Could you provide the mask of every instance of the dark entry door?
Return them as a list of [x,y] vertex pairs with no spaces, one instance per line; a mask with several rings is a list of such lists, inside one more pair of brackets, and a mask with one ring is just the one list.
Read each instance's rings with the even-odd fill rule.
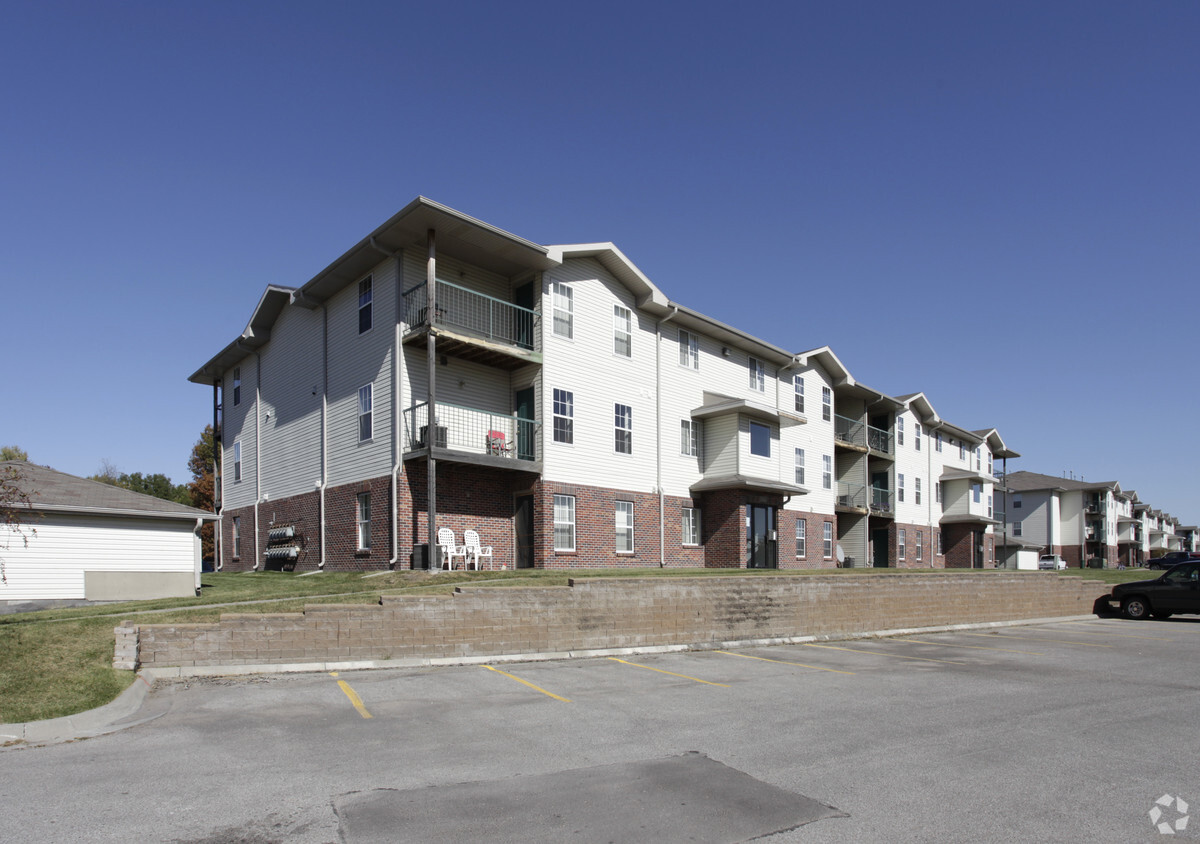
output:
[[533,496],[529,495],[516,496],[515,503],[514,525],[515,531],[515,568],[533,568]]
[[525,460],[535,460],[536,456],[535,389],[531,387],[515,391],[515,408],[518,419],[517,424],[517,458]]
[[873,555],[872,564],[875,567],[889,567],[890,533],[887,527],[873,531],[872,536]]
[[972,531],[972,568],[984,568],[985,549],[984,538],[984,532],[981,530]]
[[747,541],[749,554],[748,555],[747,568],[775,568],[777,564],[776,550],[777,542],[775,523],[775,509],[769,505],[747,505],[748,527]]

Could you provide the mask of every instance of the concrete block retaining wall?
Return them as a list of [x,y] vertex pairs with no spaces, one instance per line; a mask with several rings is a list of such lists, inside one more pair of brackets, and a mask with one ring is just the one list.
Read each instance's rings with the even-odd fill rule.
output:
[[533,588],[461,587],[451,596],[388,596],[375,605],[311,605],[303,613],[223,615],[218,623],[153,625],[124,622],[118,629],[114,663],[118,668],[221,666],[442,658],[461,658],[675,645],[702,646],[716,643],[800,637],[832,637],[887,630],[1090,614],[1096,599],[1109,591],[1106,584],[1049,573],[961,573],[934,574],[596,579],[573,579],[567,587]]

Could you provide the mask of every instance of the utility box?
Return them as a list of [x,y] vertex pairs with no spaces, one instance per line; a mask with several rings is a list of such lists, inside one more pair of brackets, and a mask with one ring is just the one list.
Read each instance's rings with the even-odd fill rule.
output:
[[413,570],[426,570],[430,569],[430,547],[428,543],[423,543],[414,545],[411,557],[412,561],[411,566]]

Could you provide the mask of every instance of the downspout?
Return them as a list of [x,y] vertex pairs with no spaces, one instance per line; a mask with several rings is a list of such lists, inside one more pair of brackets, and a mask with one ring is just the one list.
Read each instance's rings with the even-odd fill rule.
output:
[[326,563],[326,491],[328,483],[328,331],[328,313],[326,304],[322,301],[306,296],[299,290],[292,294],[293,302],[310,309],[321,308],[322,316],[322,369],[320,439],[320,468],[321,476],[314,484],[319,496],[319,523],[318,528],[320,537],[319,550],[318,571],[323,570]]
[[436,232],[433,228],[427,230],[426,300],[427,352],[427,431],[426,435],[427,465],[427,538],[429,552],[427,557],[431,570],[441,570],[437,541],[436,494],[436,464],[435,451],[437,440],[437,423],[435,411],[436,383],[436,334],[434,326],[436,317]]
[[[261,355],[256,350],[254,353],[256,361],[254,410],[255,416],[255,490],[254,513],[254,541],[255,553],[252,571],[258,571],[260,564],[260,504],[262,500],[261,467],[262,458],[261,403]],[[244,348],[241,341],[237,341],[239,348]]]
[[676,316],[679,307],[672,305],[672,312],[656,322],[656,389],[655,393],[657,426],[658,426],[656,449],[656,484],[658,492],[659,506],[659,562],[660,568],[665,568],[665,496],[663,487],[662,468],[662,435],[661,430],[662,422],[661,399],[661,326]]
[[215,379],[213,385],[213,456],[214,490],[213,512],[219,518],[214,524],[214,571],[221,571],[223,567],[222,548],[223,507],[224,493],[223,487],[224,475],[221,469],[221,458],[223,451],[223,438],[221,428],[221,413],[219,389],[223,389],[223,380]]
[[399,559],[399,537],[398,488],[402,448],[400,444],[402,402],[400,378],[400,357],[402,353],[401,336],[401,311],[403,284],[403,264],[401,257],[404,250],[389,251],[377,243],[375,236],[370,236],[369,243],[371,247],[388,257],[396,260],[396,270],[394,298],[394,314],[393,327],[394,331],[391,380],[392,384],[393,408],[392,444],[393,460],[390,476],[390,488],[391,534],[392,555],[388,562],[389,571],[395,569]]

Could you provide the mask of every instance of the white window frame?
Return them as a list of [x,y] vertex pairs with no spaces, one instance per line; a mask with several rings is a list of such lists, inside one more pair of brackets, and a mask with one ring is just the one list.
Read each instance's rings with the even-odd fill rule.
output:
[[898,527],[897,532],[898,543],[897,548],[897,561],[906,561],[906,529]]
[[615,549],[618,554],[634,554],[634,502],[619,500],[615,502],[614,513],[615,539]]
[[681,366],[695,370],[699,370],[699,340],[698,336],[684,329],[679,329],[679,348],[680,358],[679,362]]
[[621,305],[614,305],[613,316],[613,328],[614,332],[613,345],[613,352],[616,357],[632,358],[632,311]]
[[240,516],[232,516],[232,556],[234,560],[239,560],[241,555],[240,553],[241,537]]
[[239,406],[241,398],[241,382],[240,367],[235,367],[233,371],[233,389],[232,393],[233,403],[234,406]]
[[935,529],[936,553],[939,556],[944,556],[943,532],[939,529]]
[[832,462],[832,455],[823,455],[822,485],[824,489],[832,489],[832,479],[833,475]]
[[916,533],[915,556],[916,561],[923,561],[923,531],[919,530]]
[[[564,283],[555,281],[551,285],[552,313],[552,331],[554,335],[568,339],[573,339],[573,288]],[[565,328],[565,332],[560,329],[560,325]]]
[[922,427],[919,422],[914,424],[914,447],[916,451],[920,451],[922,447],[921,443],[922,433]]
[[358,334],[362,335],[370,331],[373,326],[373,287],[372,276],[368,275],[358,283]]
[[920,477],[914,477],[914,502],[916,505],[920,505],[922,501],[922,488],[921,490],[922,483]]
[[822,386],[822,417],[823,421],[832,421],[832,391],[828,386]]
[[1012,509],[1023,509],[1022,495],[1019,493],[1017,493],[1012,496]]
[[681,419],[681,427],[680,452],[682,456],[695,457],[700,457],[701,425],[700,420]]
[[802,486],[805,484],[805,449],[801,448],[795,448],[794,456],[795,484]]
[[987,496],[987,514],[989,519],[993,518],[993,508],[994,502],[992,493]]
[[765,366],[764,362],[750,355],[748,359],[749,389],[758,392],[765,392]]
[[897,441],[897,445],[900,446],[904,445],[904,435],[905,431],[904,420],[904,416],[898,416],[896,420]]
[[794,377],[794,405],[796,413],[805,413],[805,385],[803,375],[797,374]]
[[356,528],[357,550],[362,551],[368,551],[371,547],[371,539],[370,528],[371,524],[370,497],[369,491],[356,494]]
[[358,395],[358,443],[368,442],[373,439],[373,384],[368,383],[359,388]]
[[682,507],[681,514],[681,544],[687,546],[699,546],[701,537],[700,526],[700,509],[693,507]]
[[802,517],[797,517],[796,522],[796,558],[803,559],[807,557],[806,532],[806,520]]
[[615,402],[614,407],[614,453],[632,455],[632,406]]
[[897,473],[897,502],[904,502],[905,498],[905,477],[903,473]]
[[[576,542],[575,495],[553,494],[553,542],[555,551],[572,552],[576,550]],[[560,534],[569,537],[569,545],[560,542]]]
[[235,483],[242,481],[242,445],[240,440],[236,440],[233,444],[233,455],[234,475],[233,479]]
[[942,436],[940,430],[935,433],[935,450],[940,454],[943,450],[943,441]]
[[1022,521],[1018,520],[1011,523],[1012,525],[1012,535],[1015,537],[1021,537],[1023,533]]
[[569,445],[573,445],[573,392],[554,387],[552,394],[552,436],[553,442]]
[[826,520],[823,524],[822,538],[823,544],[823,558],[829,560],[833,558],[833,523]]

